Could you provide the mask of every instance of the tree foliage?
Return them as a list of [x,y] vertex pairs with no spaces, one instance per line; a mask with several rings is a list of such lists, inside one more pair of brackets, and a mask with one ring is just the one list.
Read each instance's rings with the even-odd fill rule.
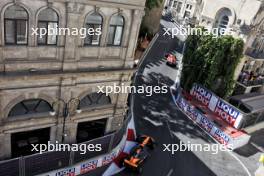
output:
[[243,51],[244,43],[241,39],[236,39],[231,36],[223,36],[215,38],[213,35],[190,35],[186,42],[186,49],[184,54],[183,63],[183,67],[181,83],[185,90],[190,90],[194,82],[201,84],[215,92],[218,96],[222,97],[226,97],[230,95],[233,91],[234,85],[234,76],[236,68],[240,61],[243,55]]
[[148,9],[152,9],[153,8],[158,7],[162,4],[163,0],[147,0],[146,2],[146,6]]

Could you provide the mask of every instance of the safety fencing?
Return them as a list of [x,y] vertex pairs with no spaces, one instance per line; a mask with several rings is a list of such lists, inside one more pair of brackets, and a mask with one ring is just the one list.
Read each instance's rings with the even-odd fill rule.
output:
[[[92,144],[101,144],[102,150],[98,151],[91,152],[87,152],[84,154],[79,153],[81,152],[71,151],[47,152],[40,154],[36,154],[8,160],[0,161],[0,176],[31,176],[40,174],[48,172],[54,170],[56,170],[74,165],[81,162],[103,155],[110,153],[117,148],[123,137],[126,131],[127,126],[130,118],[126,119],[122,128],[115,132],[111,134],[82,143],[87,145]],[[106,162],[103,163],[106,164]]]

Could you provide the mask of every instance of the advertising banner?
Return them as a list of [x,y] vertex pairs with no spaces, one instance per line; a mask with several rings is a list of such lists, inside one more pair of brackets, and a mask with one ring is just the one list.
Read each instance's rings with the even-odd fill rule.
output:
[[97,168],[98,160],[96,159],[97,160],[93,160],[86,163],[81,164],[80,169],[80,174],[83,174],[93,170]]
[[233,126],[234,126],[235,122],[239,116],[243,115],[237,110],[230,105],[221,100],[219,100],[215,109],[214,112],[220,117],[228,123]]
[[67,168],[69,169],[62,170],[56,173],[55,176],[75,176],[75,173],[76,169],[74,168]]
[[214,138],[218,141],[223,144],[228,145],[230,141],[230,137],[223,132],[223,131],[218,128],[217,127],[214,131],[214,133],[212,134]]
[[104,155],[98,158],[80,163],[69,168],[62,169],[57,171],[53,171],[49,173],[38,175],[41,176],[75,176],[83,174],[88,173],[93,170],[105,165],[113,161],[122,151],[122,149],[125,144],[125,138],[123,138],[123,139],[117,147],[110,153],[106,155]]
[[205,88],[197,84],[194,84],[191,91],[191,95],[193,96],[204,105],[208,107],[212,96],[212,93]]
[[198,125],[212,135],[212,137],[213,137],[222,144],[228,145],[231,141],[231,138],[220,129],[210,120],[204,115],[200,113],[190,104],[184,99],[185,98],[180,97],[176,100],[176,102],[180,109],[182,109],[192,120],[197,122]]
[[112,162],[117,156],[117,155],[114,151],[112,154],[108,155],[107,155],[104,157],[103,158],[102,164],[103,166],[108,164]]
[[241,126],[243,115],[243,114],[241,111],[230,104],[226,102],[222,99],[207,89],[200,85],[196,84],[194,84],[192,90],[191,89],[191,94],[194,98],[200,102],[222,119],[226,122],[233,127],[238,128]]
[[200,126],[204,129],[209,133],[211,132],[211,131],[214,126],[214,124],[205,116],[201,115],[201,118],[199,122]]

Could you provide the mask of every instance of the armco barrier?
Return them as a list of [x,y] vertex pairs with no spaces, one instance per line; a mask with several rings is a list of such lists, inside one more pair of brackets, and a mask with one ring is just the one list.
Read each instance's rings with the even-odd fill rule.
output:
[[[32,176],[67,167],[83,161],[86,161],[97,156],[106,155],[104,160],[100,161],[99,165],[108,163],[112,157],[116,155],[117,149],[116,149],[123,137],[125,133],[125,129],[127,128],[128,122],[130,118],[127,118],[123,125],[121,129],[111,134],[89,141],[83,143],[88,144],[102,144],[102,151],[98,152],[88,152],[83,155],[78,152],[46,152],[42,154],[36,154],[18,158],[8,160],[0,161],[0,176]],[[86,171],[82,168],[82,172]],[[108,156],[107,153],[111,153]],[[115,151],[111,150],[115,149]]]

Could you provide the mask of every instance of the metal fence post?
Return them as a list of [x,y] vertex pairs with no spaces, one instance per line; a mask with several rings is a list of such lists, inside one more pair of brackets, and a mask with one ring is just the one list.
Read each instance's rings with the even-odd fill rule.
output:
[[113,144],[115,135],[116,135],[116,132],[112,134],[111,137],[110,143],[109,144],[108,151],[109,153],[112,149]]
[[25,171],[25,162],[24,157],[20,157],[19,160],[19,176],[26,176]]
[[69,162],[69,166],[73,165],[74,163],[74,161],[75,151],[71,151],[70,154]]

